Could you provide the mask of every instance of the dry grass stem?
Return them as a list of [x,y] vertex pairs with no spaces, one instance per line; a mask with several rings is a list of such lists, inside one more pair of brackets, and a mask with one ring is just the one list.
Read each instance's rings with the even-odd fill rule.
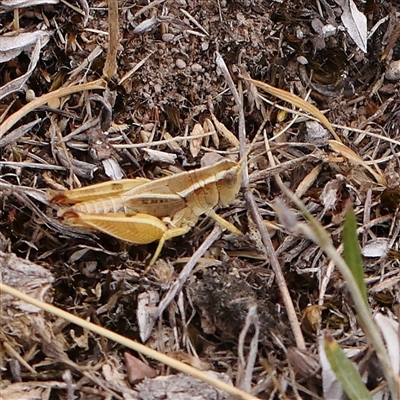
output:
[[6,293],[19,299],[27,303],[35,306],[46,312],[50,313],[56,316],[97,334],[114,341],[124,346],[156,360],[184,373],[188,374],[230,394],[244,400],[259,400],[257,397],[253,396],[222,381],[214,378],[204,372],[191,367],[141,344],[131,340],[85,320],[49,304],[36,299],[0,282],[0,293]]
[[[270,238],[269,234],[260,214],[259,210],[249,188],[249,180],[247,167],[243,168],[242,186],[247,206],[251,213],[252,217],[258,228],[273,270],[275,274],[275,278],[283,299],[297,346],[302,349],[305,349],[305,343],[293,304],[278,260]],[[240,98],[229,72],[221,56],[217,54],[216,62],[221,69],[232,93],[239,111],[239,128],[240,154],[242,158],[246,153],[246,143],[245,120],[243,108],[243,103]]]
[[103,74],[107,80],[111,79],[115,76],[118,67],[117,62],[117,55],[119,44],[119,30],[118,7],[118,0],[108,0],[108,40],[109,38],[106,60],[105,65],[103,70]]
[[85,91],[100,89],[105,89],[105,82],[101,80],[91,82],[59,89],[41,96],[35,99],[28,103],[13,114],[0,125],[0,139],[24,116],[29,113],[33,111],[37,108],[53,100],[73,94]]
[[[351,0],[351,9],[325,0],[283,1],[228,1],[206,2],[153,0],[129,3],[58,0],[1,0],[0,27],[0,281],[26,294],[72,313],[64,317],[90,321],[123,337],[131,348],[156,351],[154,360],[114,342],[6,294],[1,294],[0,362],[3,398],[92,397],[107,399],[202,396],[201,400],[225,400],[233,396],[178,371],[161,361],[159,352],[224,381],[234,393],[233,383],[254,397],[292,399],[340,398],[334,391],[341,384],[324,357],[340,347],[323,339],[334,338],[360,372],[370,392],[397,399],[396,378],[390,372],[388,357],[398,373],[398,304],[400,296],[399,206],[400,202],[400,86],[399,3],[388,0],[373,1]],[[359,312],[360,301],[342,258],[350,259],[349,247],[356,249],[358,235],[361,256],[354,254],[358,266],[357,283],[365,281],[364,308]],[[348,204],[354,204],[350,230],[348,222]]]

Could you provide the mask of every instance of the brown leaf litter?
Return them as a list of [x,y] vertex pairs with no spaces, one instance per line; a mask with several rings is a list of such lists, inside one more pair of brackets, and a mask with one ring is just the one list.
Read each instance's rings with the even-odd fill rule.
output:
[[[343,7],[332,1],[277,2],[159,0],[118,4],[118,42],[109,47],[107,3],[81,1],[73,5],[49,1],[14,3],[1,1],[0,63],[0,200],[0,281],[136,341],[202,370],[206,370],[264,400],[279,392],[282,398],[317,399],[327,395],[326,370],[318,345],[324,329],[337,339],[365,375],[368,388],[385,391],[375,355],[357,321],[355,308],[342,278],[326,255],[306,236],[290,231],[287,222],[277,219],[275,198],[299,220],[303,217],[278,188],[276,175],[301,199],[309,211],[328,231],[337,250],[342,251],[341,233],[346,206],[350,201],[355,209],[371,312],[381,311],[376,323],[395,333],[399,299],[398,239],[400,228],[397,217],[400,196],[398,148],[400,132],[398,3],[385,0],[353,1],[365,18],[369,35],[366,49],[359,45],[353,33],[341,30]],[[248,209],[248,193],[239,195],[232,205],[217,212],[246,234],[242,238],[213,229],[209,218],[204,218],[187,234],[167,241],[157,265],[145,275],[143,271],[155,245],[132,246],[101,234],[64,227],[57,219],[55,206],[48,203],[45,193],[48,189],[75,188],[105,181],[141,177],[151,180],[200,167],[203,155],[213,153],[224,156],[237,153],[243,127],[249,144],[259,130],[262,137],[248,156],[249,186],[273,250],[266,254],[257,219]],[[124,347],[1,293],[0,398],[162,398],[168,391],[184,398],[201,393],[204,399],[225,398],[226,394],[135,353],[129,355]],[[304,341],[303,349],[290,324],[286,303],[270,265],[276,263],[280,268]],[[285,91],[287,102],[270,96]],[[225,72],[214,55],[219,54],[227,68]],[[227,73],[237,91],[236,96],[228,85]],[[298,104],[290,92],[309,102]],[[308,112],[324,123],[313,121]]]

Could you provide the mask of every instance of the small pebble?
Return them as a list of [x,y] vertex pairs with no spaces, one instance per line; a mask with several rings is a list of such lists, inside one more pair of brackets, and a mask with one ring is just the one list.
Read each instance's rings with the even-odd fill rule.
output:
[[395,60],[397,61],[391,61],[389,65],[388,69],[385,75],[385,78],[390,81],[395,81],[400,80],[400,60]]
[[170,33],[166,33],[162,35],[162,40],[165,42],[170,42],[174,39],[175,35]]
[[299,56],[297,59],[298,62],[303,65],[307,65],[308,63],[308,62],[307,58],[303,56]]
[[182,69],[186,68],[186,63],[185,61],[181,59],[177,59],[175,63],[177,68]]
[[326,24],[328,25],[324,25],[322,29],[322,36],[324,39],[334,35],[337,33],[338,30],[339,29],[331,24]]
[[194,72],[202,72],[204,71],[203,67],[199,64],[197,63],[195,63],[191,65],[191,70]]
[[201,45],[201,50],[204,51],[208,50],[209,46],[209,42],[205,41],[207,42],[203,42]]
[[26,101],[30,102],[31,101],[35,99],[36,98],[35,93],[32,89],[28,89],[26,92]]

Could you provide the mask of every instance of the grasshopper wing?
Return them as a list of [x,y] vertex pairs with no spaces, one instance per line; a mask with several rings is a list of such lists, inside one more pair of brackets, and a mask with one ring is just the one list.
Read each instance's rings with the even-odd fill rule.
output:
[[[144,185],[138,186],[120,196],[125,214],[143,213],[150,214],[160,218],[173,216],[187,207],[192,208],[195,214],[200,215],[206,212],[220,203],[224,204],[232,202],[231,197],[231,191],[235,192],[232,197],[235,197],[240,187],[240,182],[236,183],[234,188],[230,188],[231,182],[226,182],[225,178],[229,176],[232,182],[231,175],[237,176],[238,164],[229,160],[224,159],[216,164],[187,172],[181,172],[174,175],[158,179],[150,182]],[[226,189],[224,193],[229,189],[229,200],[219,201],[221,196],[218,190]]]
[[48,196],[51,202],[62,204],[74,204],[83,202],[99,200],[100,199],[114,196],[118,196],[137,187],[151,182],[150,180],[143,178],[137,178],[135,179],[125,179],[117,181],[109,181],[96,184],[81,188],[70,190],[61,191],[51,190],[48,191]]
[[170,216],[183,209],[186,207],[186,200],[177,194],[161,194],[145,193],[135,194],[133,191],[128,194],[123,194],[121,197],[124,211],[128,216],[137,213],[143,213],[152,215],[159,218]]

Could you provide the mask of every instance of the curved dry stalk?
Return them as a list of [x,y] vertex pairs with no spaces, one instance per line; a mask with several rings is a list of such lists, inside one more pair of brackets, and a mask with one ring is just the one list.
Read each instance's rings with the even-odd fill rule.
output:
[[104,89],[106,88],[106,84],[104,80],[100,79],[95,81],[63,88],[58,89],[43,95],[35,99],[28,103],[20,109],[5,120],[0,126],[0,139],[21,119],[27,114],[32,111],[41,106],[55,99],[71,95],[71,94],[89,90]]
[[381,335],[377,326],[373,320],[370,310],[363,297],[356,281],[350,269],[333,244],[329,234],[322,226],[307,210],[304,204],[284,185],[279,176],[277,176],[277,182],[280,188],[285,194],[298,208],[311,225],[298,222],[296,227],[301,231],[318,245],[334,263],[346,282],[349,291],[353,299],[357,312],[358,317],[362,324],[362,327],[367,336],[371,341],[381,365],[383,373],[387,382],[393,398],[398,398],[399,390],[391,365],[390,360]]
[[318,108],[299,97],[282,89],[276,88],[261,81],[250,79],[246,76],[240,75],[241,78],[273,95],[298,107],[307,111],[321,122],[330,132],[337,142],[341,142],[341,140],[338,136],[333,129],[331,124],[328,119],[324,116]]
[[[294,306],[289,293],[283,273],[275,252],[273,245],[254,198],[249,187],[249,181],[247,165],[243,166],[242,184],[242,188],[247,206],[251,213],[253,219],[260,233],[262,242],[265,247],[272,268],[274,272],[276,281],[282,297],[288,317],[291,328],[298,348],[302,349],[306,349],[304,338],[301,329]],[[224,61],[221,56],[217,52],[216,61],[217,65],[222,71],[235,100],[239,110],[239,127],[240,153],[241,158],[245,156],[246,152],[246,140],[245,121],[243,103],[235,86]]]
[[209,384],[216,388],[224,391],[235,397],[245,400],[260,400],[260,399],[233,386],[221,380],[214,378],[206,373],[179,361],[139,343],[83,319],[54,306],[36,299],[6,284],[0,283],[0,291],[16,297],[22,300],[56,316],[100,335],[116,342],[131,349],[156,360],[193,377]]

